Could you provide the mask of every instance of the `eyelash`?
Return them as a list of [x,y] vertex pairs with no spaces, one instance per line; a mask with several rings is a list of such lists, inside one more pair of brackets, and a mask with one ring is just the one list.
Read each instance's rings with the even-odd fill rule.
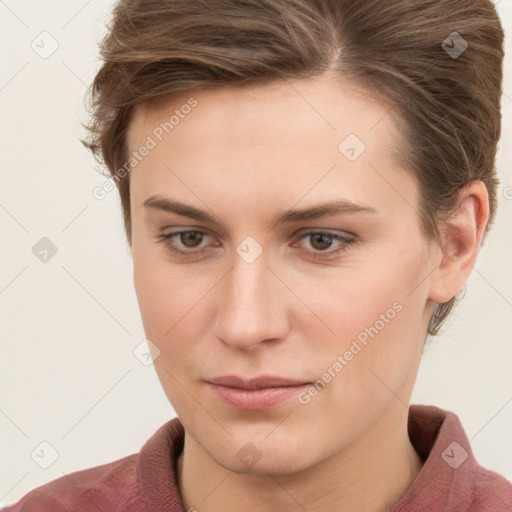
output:
[[[355,240],[331,233],[322,231],[311,231],[303,234],[299,239],[299,241],[310,236],[323,234],[332,237],[333,240],[341,242],[337,249],[329,251],[314,251],[306,250],[315,260],[322,259],[327,259],[340,253],[348,251],[356,242]],[[198,250],[184,251],[171,245],[171,240],[181,235],[189,233],[200,233],[208,236],[208,234],[199,230],[186,230],[167,234],[163,234],[156,236],[159,243],[163,242],[171,252],[178,256],[183,257],[202,254],[205,250],[205,249]]]

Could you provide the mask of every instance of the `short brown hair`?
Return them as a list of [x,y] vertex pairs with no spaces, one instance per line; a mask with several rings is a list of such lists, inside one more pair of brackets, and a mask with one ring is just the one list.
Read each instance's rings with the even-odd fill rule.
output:
[[[485,235],[495,216],[498,180],[495,169],[495,156],[501,132],[500,104],[502,91],[503,29],[491,0],[120,0],[115,5],[109,30],[99,46],[103,62],[88,92],[91,117],[83,143],[112,176],[128,161],[127,132],[134,108],[137,104],[152,104],[185,90],[221,86],[263,85],[277,80],[304,79],[328,72],[364,87],[393,106],[405,123],[404,144],[400,155],[417,180],[421,193],[419,216],[425,235],[439,239],[439,225],[456,209],[459,190],[474,180],[482,180],[487,187],[490,199],[490,213]],[[131,245],[130,181],[128,176],[116,182],[121,197],[127,241]],[[447,303],[438,305],[429,326],[429,334],[435,335],[459,298],[455,296]]]

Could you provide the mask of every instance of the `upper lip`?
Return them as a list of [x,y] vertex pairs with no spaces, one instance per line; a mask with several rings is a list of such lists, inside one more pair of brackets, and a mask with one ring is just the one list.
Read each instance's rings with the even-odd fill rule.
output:
[[248,379],[233,375],[224,376],[208,379],[207,382],[218,385],[243,389],[257,389],[273,387],[284,387],[308,384],[306,381],[302,380],[289,379],[277,376],[269,376],[265,375]]

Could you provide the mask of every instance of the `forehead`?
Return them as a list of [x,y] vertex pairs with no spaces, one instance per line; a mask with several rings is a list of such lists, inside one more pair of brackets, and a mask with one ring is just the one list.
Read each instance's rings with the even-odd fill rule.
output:
[[128,137],[130,151],[135,151],[149,139],[153,140],[152,148],[130,174],[131,204],[138,209],[149,196],[186,197],[188,203],[202,209],[206,204],[216,212],[236,223],[241,219],[272,218],[275,212],[300,201],[304,207],[320,201],[342,197],[351,201],[369,204],[381,211],[403,216],[412,213],[411,205],[418,202],[415,179],[401,165],[395,154],[402,142],[393,110],[389,105],[377,100],[365,90],[322,77],[316,79],[289,81],[254,87],[221,87],[183,92],[151,108],[141,107],[135,111]]
[[[159,136],[158,126],[171,120],[172,126],[161,134],[164,138],[172,132],[172,142],[174,146],[232,145],[244,148],[275,145],[300,147],[307,146],[331,146],[338,152],[339,143],[352,133],[363,141],[366,147],[394,149],[399,142],[395,113],[389,104],[377,99],[365,89],[336,79],[321,76],[304,80],[277,81],[269,84],[259,85],[212,87],[181,92],[170,97],[161,99],[151,105],[141,103],[134,111],[127,138],[129,148],[134,149],[156,130]],[[190,101],[196,104],[190,109]]]

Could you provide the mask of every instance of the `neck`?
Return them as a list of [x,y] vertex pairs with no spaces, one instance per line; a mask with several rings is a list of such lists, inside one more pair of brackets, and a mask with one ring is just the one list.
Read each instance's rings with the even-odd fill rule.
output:
[[359,512],[385,512],[401,498],[418,474],[423,464],[410,442],[407,431],[408,408],[397,399],[384,416],[357,440],[341,451],[305,470],[287,475],[268,475],[235,473],[217,463],[209,454],[186,433],[183,452],[178,459],[177,468],[178,485],[186,510],[197,508],[203,512],[218,510],[229,512],[244,510],[272,511],[279,510],[285,512],[303,509],[312,512],[329,510]]

